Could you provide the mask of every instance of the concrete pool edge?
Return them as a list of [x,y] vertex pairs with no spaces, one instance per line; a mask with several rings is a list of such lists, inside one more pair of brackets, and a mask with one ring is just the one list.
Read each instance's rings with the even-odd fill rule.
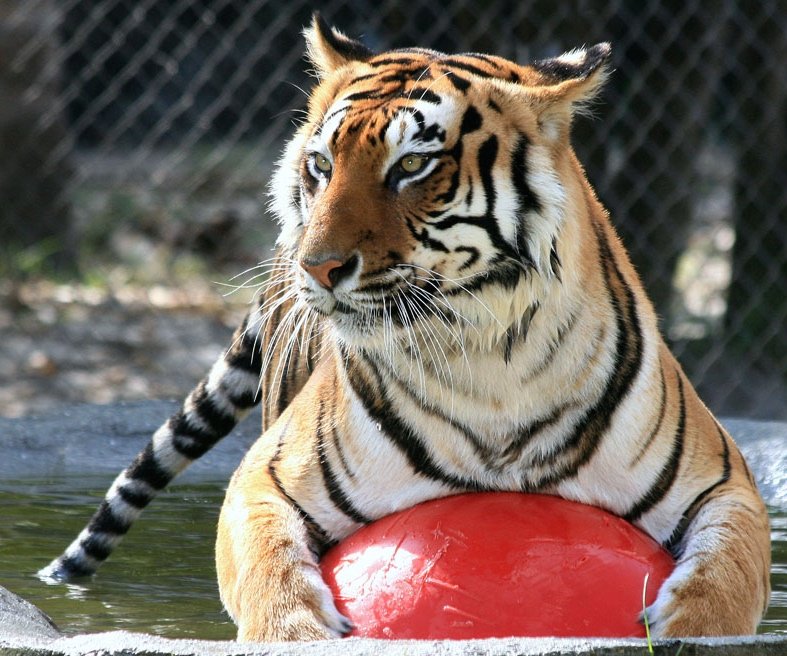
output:
[[[68,636],[62,634],[45,614],[36,607],[8,590],[0,587],[0,656],[108,656],[129,654],[195,656],[235,656],[259,654],[269,656],[330,656],[341,650],[342,656],[390,656],[406,654],[413,656],[514,656],[550,656],[569,655],[640,656],[648,653],[646,641],[641,639],[512,638],[463,641],[385,641],[354,638],[345,640],[311,643],[270,643],[260,644],[164,638],[148,634],[119,631]],[[679,653],[685,656],[783,656],[787,651],[787,635],[774,634],[748,637],[712,638],[662,641],[654,643],[654,654],[667,656]]]

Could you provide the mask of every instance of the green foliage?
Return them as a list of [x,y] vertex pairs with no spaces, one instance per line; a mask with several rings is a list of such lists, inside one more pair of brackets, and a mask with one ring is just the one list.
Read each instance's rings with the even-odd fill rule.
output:
[[8,244],[0,246],[0,279],[7,281],[17,281],[43,277],[52,278],[58,278],[73,272],[70,267],[59,258],[65,249],[58,238],[51,237],[27,246],[20,246],[16,244]]

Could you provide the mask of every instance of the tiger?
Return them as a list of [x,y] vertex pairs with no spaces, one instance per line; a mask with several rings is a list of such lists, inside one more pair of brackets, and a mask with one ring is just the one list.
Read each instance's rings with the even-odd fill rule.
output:
[[524,64],[477,53],[450,55],[419,47],[374,52],[315,15],[305,33],[307,53],[317,75],[305,118],[286,147],[271,181],[271,209],[281,228],[268,281],[222,357],[113,484],[83,532],[40,576],[62,580],[95,573],[155,494],[223,437],[255,404],[263,405],[263,431],[230,479],[219,517],[215,553],[221,602],[237,626],[239,641],[336,639],[352,630],[319,572],[320,557],[327,549],[376,519],[425,501],[465,492],[508,491],[553,495],[608,510],[640,528],[672,553],[677,565],[645,612],[653,637],[753,634],[769,602],[769,519],[751,472],[729,434],[706,408],[660,335],[656,313],[609,218],[571,145],[571,124],[595,101],[610,71],[611,47],[607,42]]

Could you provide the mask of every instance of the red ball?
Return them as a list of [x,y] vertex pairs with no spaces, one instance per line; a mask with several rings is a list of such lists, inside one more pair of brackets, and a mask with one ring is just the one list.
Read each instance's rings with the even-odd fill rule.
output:
[[671,555],[642,531],[622,519],[600,509],[551,496],[510,493],[474,493],[430,501],[386,517],[363,528],[325,554],[321,564],[324,578],[334,593],[338,609],[354,623],[353,636],[399,639],[464,639],[515,636],[570,636],[643,637],[646,629],[637,621],[643,609],[642,599],[644,580],[648,574],[646,604],[652,603],[662,582],[675,568]]

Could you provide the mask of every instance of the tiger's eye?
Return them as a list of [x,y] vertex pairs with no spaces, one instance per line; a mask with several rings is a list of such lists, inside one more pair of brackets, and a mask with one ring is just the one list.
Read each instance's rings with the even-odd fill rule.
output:
[[332,169],[332,165],[330,161],[326,157],[319,153],[315,153],[314,158],[315,165],[317,169],[324,173],[330,173]]
[[426,162],[426,158],[422,156],[411,154],[412,155],[407,155],[400,160],[400,167],[407,173],[413,173],[417,172],[423,168]]

